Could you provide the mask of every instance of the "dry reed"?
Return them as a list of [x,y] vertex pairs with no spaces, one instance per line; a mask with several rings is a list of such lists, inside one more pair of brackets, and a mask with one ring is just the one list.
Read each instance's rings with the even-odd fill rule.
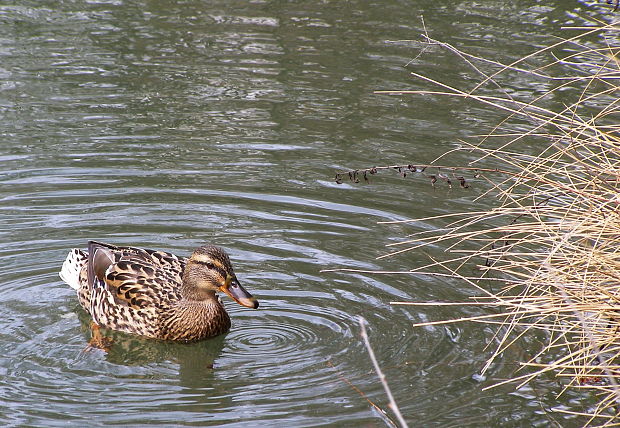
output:
[[[547,372],[565,379],[565,387],[591,390],[598,398],[598,407],[586,409],[574,409],[574,413],[587,416],[586,425],[606,425],[620,423],[620,133],[619,97],[620,61],[619,26],[607,25],[573,29],[577,34],[507,65],[474,56],[426,36],[425,43],[455,54],[480,75],[480,82],[471,89],[464,90],[414,72],[413,76],[435,86],[435,91],[377,91],[381,94],[418,94],[447,96],[473,100],[507,113],[506,118],[474,145],[464,142],[466,149],[480,155],[466,167],[439,167],[439,173],[428,174],[430,168],[437,170],[438,160],[426,166],[396,166],[341,172],[336,178],[348,177],[354,181],[385,168],[434,176],[431,181],[455,179],[464,187],[469,183],[466,173],[487,180],[491,188],[485,195],[495,192],[500,202],[496,208],[470,213],[437,216],[433,220],[446,224],[435,233],[421,232],[391,246],[388,256],[414,251],[425,246],[442,244],[453,255],[447,260],[437,260],[409,271],[449,275],[465,281],[473,287],[472,303],[493,306],[499,313],[421,324],[425,325],[466,320],[499,324],[498,344],[484,370],[509,346],[531,330],[544,330],[548,341],[547,347],[521,366],[530,367],[510,380],[520,386]],[[526,73],[533,79],[543,79],[551,89],[532,100],[524,101],[514,98],[499,82],[508,73]],[[548,107],[561,91],[565,100],[572,92],[574,99],[558,108]],[[438,304],[434,302],[391,302],[406,305]],[[527,143],[530,152],[539,147],[538,152],[523,154],[522,143]],[[527,63],[549,59],[535,68]],[[520,122],[518,131],[513,125],[515,118]],[[473,263],[479,268],[471,275]]]

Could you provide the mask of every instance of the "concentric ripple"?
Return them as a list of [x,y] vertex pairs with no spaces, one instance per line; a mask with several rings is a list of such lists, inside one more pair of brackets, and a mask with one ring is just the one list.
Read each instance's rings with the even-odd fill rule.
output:
[[307,382],[321,382],[320,378],[308,375],[320,369],[324,372],[324,367],[318,368],[317,363],[325,364],[327,354],[332,358],[337,358],[341,352],[346,352],[346,348],[334,348],[334,343],[340,343],[351,338],[355,322],[349,313],[335,307],[329,308],[306,305],[296,306],[290,303],[277,309],[268,308],[264,313],[257,316],[240,318],[237,312],[233,328],[227,336],[226,345],[218,362],[218,366],[244,368],[260,368],[261,376],[284,378],[289,380],[303,379]]

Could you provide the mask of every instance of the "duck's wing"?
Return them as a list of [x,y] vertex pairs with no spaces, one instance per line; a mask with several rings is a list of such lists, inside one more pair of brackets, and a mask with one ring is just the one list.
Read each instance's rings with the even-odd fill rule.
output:
[[132,247],[119,247],[92,241],[89,244],[88,283],[93,291],[102,288],[111,294],[116,304],[127,306],[137,309],[153,306],[157,307],[180,298],[179,287],[186,259],[180,258],[170,253]]

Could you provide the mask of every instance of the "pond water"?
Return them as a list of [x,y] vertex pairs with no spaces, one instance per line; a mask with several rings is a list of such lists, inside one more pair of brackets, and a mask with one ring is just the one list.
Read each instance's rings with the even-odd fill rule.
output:
[[[455,86],[468,86],[480,77],[448,51],[420,44],[422,32],[476,54],[509,63],[564,34],[561,27],[606,18],[612,12],[601,4],[566,1],[322,1],[50,1],[5,1],[0,7],[0,384],[0,423],[13,426],[157,425],[168,426],[384,426],[394,419],[359,334],[358,315],[367,319],[369,338],[405,419],[413,426],[464,426],[580,424],[579,418],[550,412],[585,400],[573,390],[556,399],[563,385],[551,376],[516,391],[512,385],[487,390],[483,388],[509,376],[541,347],[545,337],[530,336],[501,355],[484,377],[478,374],[493,349],[494,327],[471,323],[412,329],[412,323],[485,313],[477,308],[391,306],[389,301],[461,301],[469,288],[455,280],[416,276],[321,272],[333,268],[408,270],[444,253],[440,247],[380,260],[386,246],[412,232],[438,227],[432,222],[385,226],[376,222],[478,209],[481,186],[448,189],[417,178],[383,174],[369,184],[333,183],[336,170],[403,163],[426,163],[460,144],[458,140],[486,132],[503,117],[500,112],[446,98],[376,95],[375,89],[429,89],[433,86],[411,76],[410,71],[438,77]],[[110,333],[115,342],[109,352],[87,348],[89,319],[57,273],[69,248],[84,248],[88,239],[167,250],[184,256],[206,241],[227,248],[241,283],[261,301],[256,312],[225,301],[234,323],[228,335],[186,346]],[[526,99],[541,91],[540,83],[523,78],[500,83]],[[371,403],[388,411],[384,416]]]

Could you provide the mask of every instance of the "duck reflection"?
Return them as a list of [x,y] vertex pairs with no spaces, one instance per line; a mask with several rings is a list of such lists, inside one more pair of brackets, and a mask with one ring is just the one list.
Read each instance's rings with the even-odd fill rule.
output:
[[[99,329],[96,334],[100,334],[102,343],[105,343],[105,359],[110,363],[127,366],[144,366],[150,364],[168,361],[178,364],[179,368],[180,383],[187,387],[204,385],[204,380],[212,378],[215,362],[220,355],[224,345],[226,335],[221,335],[213,338],[186,344],[152,339],[107,329]],[[89,345],[92,333],[90,325],[91,321],[90,316],[83,310],[75,308],[84,332],[85,344],[85,352],[101,352]]]

